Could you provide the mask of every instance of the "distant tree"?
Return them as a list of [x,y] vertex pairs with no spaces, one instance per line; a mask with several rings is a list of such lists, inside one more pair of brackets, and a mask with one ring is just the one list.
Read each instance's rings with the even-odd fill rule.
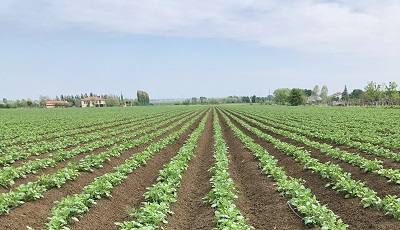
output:
[[108,97],[106,100],[105,98],[107,107],[110,107],[119,106],[120,102],[116,97]]
[[202,96],[200,98],[200,103],[202,104],[206,104],[207,102],[207,98]]
[[347,89],[347,85],[345,85],[344,91],[342,93],[342,100],[344,100],[346,104],[347,104],[347,103],[349,100],[349,94]]
[[28,107],[32,107],[33,105],[33,104],[32,100],[28,98],[27,101],[27,105]]
[[40,107],[43,107],[44,108],[46,104],[46,101],[51,99],[47,96],[40,95],[39,98],[40,102],[39,103]]
[[212,98],[208,99],[208,104],[218,104],[221,102],[216,98]]
[[301,105],[305,103],[305,96],[302,89],[294,88],[290,91],[289,100],[290,105],[295,106]]
[[251,102],[254,103],[256,103],[256,99],[257,99],[256,95],[253,95],[251,98]]
[[197,104],[197,98],[196,97],[192,97],[191,102],[193,105]]
[[361,98],[364,93],[364,91],[360,89],[355,89],[349,94],[349,98],[354,99],[361,99]]
[[137,98],[140,106],[141,105],[147,105],[151,104],[149,102],[149,94],[148,96],[147,92],[139,90],[137,92]]
[[326,103],[328,100],[328,89],[326,85],[324,85],[321,90],[320,96],[322,100],[322,102]]
[[3,98],[3,103],[5,104],[9,103],[8,102],[7,98]]
[[250,98],[247,96],[242,96],[241,99],[242,103],[250,103]]
[[385,85],[385,99],[386,99],[388,104],[390,105],[394,104],[395,101],[398,101],[399,97],[400,97],[399,92],[397,89],[398,86],[396,82],[389,82],[389,84],[387,85]]
[[309,97],[313,95],[313,91],[309,89],[304,89],[302,90],[304,95],[307,97]]
[[185,99],[182,103],[184,105],[189,105],[190,104],[190,100],[189,99]]
[[273,92],[275,103],[278,104],[282,105],[287,103],[290,95],[290,90],[287,88],[281,88],[277,89]]
[[372,82],[368,82],[367,86],[363,89],[365,89],[365,94],[367,98],[370,102],[372,102],[376,105],[378,104],[380,95],[381,94],[380,89],[381,91],[381,86],[376,84],[375,82],[371,81]]
[[318,96],[320,92],[319,91],[319,86],[317,85],[316,84],[312,91],[312,96]]

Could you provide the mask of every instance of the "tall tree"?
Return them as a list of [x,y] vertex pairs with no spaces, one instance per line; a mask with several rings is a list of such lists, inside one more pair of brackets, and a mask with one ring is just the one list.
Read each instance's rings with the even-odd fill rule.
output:
[[148,94],[145,91],[139,90],[137,92],[137,98],[140,106],[141,105],[149,105],[149,98]]
[[316,84],[312,91],[312,96],[318,96],[320,92],[319,91],[319,86],[317,85]]
[[251,98],[251,102],[254,103],[256,103],[256,95],[253,95]]
[[193,105],[197,104],[197,98],[196,97],[192,97],[192,101],[191,99]]
[[274,98],[275,103],[282,105],[287,103],[290,95],[290,90],[287,88],[281,88],[277,89],[273,92]]
[[207,98],[202,96],[200,98],[200,103],[202,104],[206,104],[207,102]]
[[303,90],[303,94],[307,97],[309,97],[313,95],[313,91],[310,89],[303,89],[302,92]]
[[347,103],[349,100],[349,94],[347,89],[347,85],[346,84],[343,92],[342,95],[342,100],[344,100],[346,104],[347,104]]
[[328,100],[328,89],[326,85],[324,85],[321,90],[320,95],[321,98],[324,103],[326,103]]
[[376,105],[379,100],[380,94],[381,94],[380,89],[381,91],[381,86],[376,84],[375,82],[371,81],[372,82],[368,82],[366,87],[365,88],[365,93],[369,101],[375,103]]
[[250,103],[250,98],[247,96],[242,96],[241,99],[242,103]]
[[395,101],[399,99],[399,91],[397,91],[397,88],[398,86],[396,82],[389,82],[389,84],[387,85],[385,85],[385,97],[388,102],[388,104],[392,105],[394,102]]
[[305,103],[305,96],[302,90],[297,88],[294,88],[290,91],[289,102],[292,106],[296,106],[301,105]]

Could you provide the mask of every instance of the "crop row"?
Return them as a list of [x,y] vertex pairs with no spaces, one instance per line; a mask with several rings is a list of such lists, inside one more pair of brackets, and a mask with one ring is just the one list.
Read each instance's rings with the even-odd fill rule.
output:
[[[166,147],[174,141],[192,125],[197,118],[197,117],[188,122],[186,122],[179,130],[172,133],[156,142],[151,143],[144,151],[134,154],[122,164],[113,168],[114,172],[108,173],[94,179],[92,183],[84,187],[82,193],[62,198],[52,209],[50,218],[44,229],[60,229],[67,225],[69,220],[78,220],[77,216],[81,215],[89,210],[90,206],[94,204],[96,200],[103,198],[101,197],[111,196],[111,192],[114,187],[123,182],[127,175],[137,168],[146,164],[148,160],[162,149]],[[204,123],[204,117],[201,122]]]
[[334,147],[330,145],[314,141],[312,141],[307,138],[285,130],[277,129],[273,127],[265,125],[258,121],[250,118],[240,114],[238,116],[243,119],[258,126],[259,127],[272,132],[286,137],[304,144],[308,146],[318,150],[334,158],[339,159],[354,166],[358,166],[366,172],[371,172],[375,174],[384,176],[395,183],[400,184],[400,170],[391,168],[387,169],[383,168],[382,161],[378,160],[369,160],[355,153],[351,153]]
[[95,144],[91,141],[100,140],[107,137],[119,135],[123,133],[131,131],[133,127],[133,129],[142,127],[145,125],[142,123],[146,123],[150,121],[156,121],[161,118],[155,117],[157,118],[147,120],[147,121],[139,123],[128,124],[120,127],[122,129],[116,129],[114,128],[107,131],[97,132],[89,134],[82,135],[74,138],[70,137],[69,138],[65,138],[60,142],[56,141],[52,142],[46,142],[41,146],[39,145],[35,147],[33,146],[29,149],[32,151],[16,151],[12,152],[0,157],[0,165],[5,166],[15,162],[21,159],[25,159],[33,155],[37,156],[50,151],[59,150],[61,151],[68,147],[78,146],[73,149],[86,148],[78,145],[84,144],[90,142],[89,145]]
[[313,226],[319,226],[323,229],[346,229],[348,225],[344,224],[342,220],[328,208],[320,203],[312,193],[310,189],[305,187],[302,179],[294,178],[287,176],[283,167],[278,167],[278,161],[261,146],[253,141],[254,140],[245,134],[236,126],[232,123],[226,114],[221,113],[230,128],[238,139],[242,142],[245,147],[249,149],[260,162],[260,166],[263,173],[273,178],[277,183],[277,190],[281,192],[281,195],[291,198],[288,203],[292,205],[303,215],[302,220],[307,224]]
[[179,150],[177,154],[173,157],[169,163],[165,164],[162,170],[160,170],[159,175],[157,179],[157,183],[147,188],[144,194],[145,200],[143,207],[137,208],[133,207],[129,213],[133,220],[116,223],[120,228],[125,230],[142,228],[147,229],[156,229],[158,225],[162,222],[166,223],[167,214],[171,214],[170,205],[177,202],[176,199],[183,175],[184,170],[188,167],[187,162],[192,158],[196,144],[204,129],[209,113],[209,111],[203,118],[198,127],[193,132],[185,142],[183,146]]
[[289,131],[298,133],[306,136],[320,139],[333,142],[340,145],[345,145],[354,148],[358,149],[368,154],[378,155],[377,156],[395,160],[400,162],[400,154],[394,152],[389,149],[376,145],[370,143],[366,143],[352,140],[341,135],[339,131],[335,133],[324,133],[323,131],[324,127],[321,125],[319,129],[310,129],[304,125],[297,125],[289,122],[288,120],[262,116],[261,118],[266,122],[271,125],[275,127],[285,129]]
[[[77,109],[55,110],[31,110],[3,111],[0,117],[0,147],[18,144],[23,144],[36,141],[49,139],[77,134],[82,132],[88,132],[94,127],[116,122],[128,122],[134,119],[139,119],[147,116],[162,115],[165,113],[179,113],[181,109],[172,107],[160,110],[159,108],[131,108],[121,109],[115,108],[95,109],[85,110]],[[187,110],[196,110],[196,108]]]
[[238,198],[236,194],[236,189],[233,181],[230,177],[228,170],[229,162],[227,147],[223,137],[222,131],[219,123],[219,119],[215,109],[213,112],[214,148],[214,156],[215,162],[214,166],[209,169],[214,174],[211,179],[212,189],[204,199],[215,209],[215,215],[216,225],[215,229],[229,229],[246,230],[253,229],[253,227],[245,223],[246,221],[234,203],[234,201]]
[[[67,151],[63,150],[52,154],[51,153],[49,157],[45,158],[28,161],[24,163],[19,167],[15,167],[11,166],[3,168],[0,172],[0,184],[3,186],[8,186],[13,184],[15,179],[22,177],[29,173],[35,173],[40,170],[49,167],[53,167],[58,163],[56,162],[64,161],[70,158],[78,155],[84,153],[103,147],[112,146],[119,142],[123,142],[128,140],[138,135],[141,135],[151,131],[155,130],[173,120],[183,117],[188,114],[183,114],[174,118],[171,118],[160,123],[159,118],[151,119],[145,122],[140,123],[133,126],[134,129],[148,127],[144,129],[140,129],[134,132],[112,138],[99,140],[77,147]],[[153,122],[155,125],[149,127]]]
[[258,137],[275,145],[275,147],[290,156],[294,157],[294,159],[303,165],[307,169],[319,174],[323,178],[329,179],[331,181],[326,185],[331,187],[339,193],[344,193],[346,197],[359,197],[364,207],[374,207],[386,213],[391,215],[396,219],[400,220],[400,198],[394,195],[388,195],[383,198],[380,198],[375,191],[365,186],[366,182],[357,181],[353,180],[350,173],[344,172],[340,166],[330,162],[322,163],[316,159],[311,157],[309,152],[301,148],[279,140],[269,135],[264,133],[258,129],[251,126],[234,115],[228,115],[246,129],[258,136]]
[[[129,127],[132,123],[141,122],[143,118],[138,116],[137,118],[126,120],[121,120],[113,121],[99,125],[84,128],[80,129],[73,129],[66,131],[53,133],[52,138],[57,136],[54,140],[50,141],[46,141],[26,142],[18,142],[17,141],[18,145],[13,145],[6,147],[2,147],[0,155],[4,155],[11,154],[17,152],[24,154],[23,151],[26,151],[36,155],[47,152],[66,148],[87,141],[89,136],[96,134],[99,134],[108,130],[110,132],[114,130],[118,127],[120,129],[125,127]],[[159,116],[158,114],[148,117],[151,118]]]
[[[152,128],[157,129],[157,131],[143,136],[138,139],[129,140],[119,145],[115,145],[106,151],[99,154],[94,153],[87,156],[78,162],[74,161],[69,162],[67,166],[58,170],[54,173],[41,175],[37,181],[23,184],[7,193],[0,194],[0,213],[9,212],[11,208],[15,207],[28,201],[37,199],[43,197],[43,192],[55,187],[60,187],[69,180],[75,180],[79,174],[79,171],[88,171],[92,170],[92,167],[101,167],[103,162],[110,159],[110,157],[118,157],[122,152],[135,147],[141,144],[147,143],[157,137],[167,132],[180,124],[187,119],[183,118],[163,129]],[[197,114],[189,123],[189,124],[193,123],[201,114]],[[151,145],[147,148],[152,148]]]

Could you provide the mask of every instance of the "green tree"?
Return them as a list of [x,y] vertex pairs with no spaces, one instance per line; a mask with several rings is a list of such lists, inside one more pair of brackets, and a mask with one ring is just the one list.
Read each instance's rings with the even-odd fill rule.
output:
[[196,105],[197,103],[197,98],[196,97],[192,97],[191,101],[193,105]]
[[256,99],[257,99],[256,95],[253,95],[251,98],[251,102],[254,103],[256,103]]
[[200,98],[200,103],[202,104],[206,104],[207,102],[207,98],[202,96]]
[[326,85],[324,85],[321,90],[320,96],[322,100],[322,102],[326,103],[328,100],[328,89]]
[[309,97],[313,95],[313,91],[309,89],[304,89],[302,90],[304,95],[307,97]]
[[385,85],[385,99],[387,100],[388,104],[392,105],[393,103],[399,99],[399,91],[397,91],[397,88],[398,86],[396,82],[389,82],[389,84],[387,85]]
[[361,98],[364,93],[364,91],[360,89],[355,89],[350,93],[349,97],[352,99],[361,99]]
[[347,85],[346,84],[343,92],[342,95],[342,101],[343,99],[346,103],[346,105],[349,100],[349,94],[347,89]]
[[280,88],[278,89],[277,89],[273,92],[274,98],[275,103],[278,104],[282,105],[287,103],[290,95],[290,90],[287,88]]
[[137,98],[140,106],[141,105],[147,105],[151,104],[149,102],[149,95],[144,91],[138,90],[137,93]]
[[105,98],[107,107],[110,107],[119,106],[120,102],[116,97],[108,97],[106,100]]
[[318,96],[320,92],[319,91],[319,86],[317,85],[316,84],[312,91],[312,96]]
[[294,88],[290,91],[289,100],[290,105],[294,106],[298,106],[304,104],[305,102],[305,96],[302,89]]
[[250,98],[247,96],[242,96],[241,99],[242,103],[250,103]]
[[381,91],[381,86],[376,84],[375,82],[371,81],[372,82],[368,82],[367,86],[365,88],[365,94],[367,98],[370,102],[372,102],[377,105],[381,94],[380,89]]

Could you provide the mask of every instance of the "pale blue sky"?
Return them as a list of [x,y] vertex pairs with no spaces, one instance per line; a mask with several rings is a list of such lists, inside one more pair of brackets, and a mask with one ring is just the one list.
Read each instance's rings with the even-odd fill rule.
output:
[[36,99],[41,95],[53,97],[62,94],[67,95],[93,92],[99,94],[118,94],[122,91],[125,97],[134,98],[138,89],[146,90],[152,98],[226,97],[230,95],[267,96],[269,91],[280,87],[312,89],[316,85],[327,85],[330,94],[340,91],[347,85],[349,90],[364,87],[369,80],[380,84],[395,81],[400,84],[400,1],[376,0],[353,1],[291,0],[286,1],[274,0],[267,1],[245,0],[182,1],[174,0],[167,1],[87,0],[1,0],[0,5],[0,98],[17,99],[27,98]]

